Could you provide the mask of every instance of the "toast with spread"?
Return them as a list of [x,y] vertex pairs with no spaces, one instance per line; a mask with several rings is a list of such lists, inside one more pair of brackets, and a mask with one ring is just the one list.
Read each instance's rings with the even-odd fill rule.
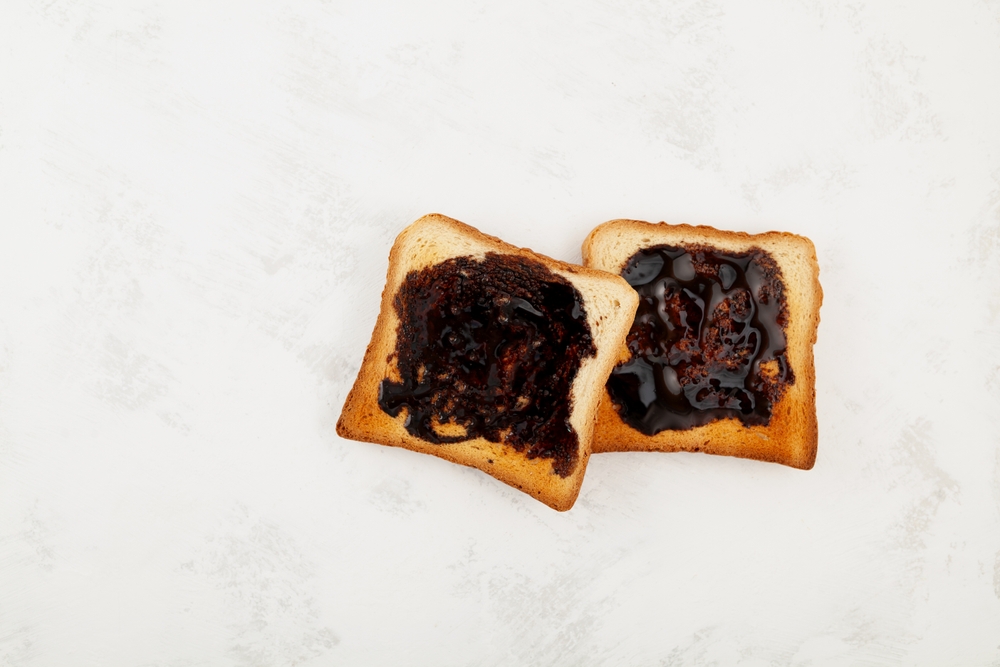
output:
[[336,431],[345,438],[406,448],[478,469],[558,510],[568,510],[576,500],[591,451],[594,422],[607,379],[626,340],[640,298],[624,279],[606,272],[568,264],[511,245],[446,216],[430,214],[401,231],[390,252],[388,273],[379,315],[358,376],[346,400]]
[[583,243],[584,266],[624,277],[640,299],[634,321],[603,393],[594,434],[593,451],[695,451],[770,461],[806,470],[814,465],[817,447],[813,352],[822,297],[814,245],[804,237],[776,232],[752,235],[700,226],[657,224],[631,220],[615,220],[596,227]]

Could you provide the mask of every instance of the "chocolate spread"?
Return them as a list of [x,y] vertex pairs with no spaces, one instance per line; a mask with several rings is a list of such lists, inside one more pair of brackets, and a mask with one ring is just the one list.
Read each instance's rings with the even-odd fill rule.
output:
[[569,422],[572,384],[582,360],[596,353],[581,296],[571,283],[535,261],[520,257],[487,253],[483,259],[457,257],[407,275],[393,302],[399,319],[396,350],[390,357],[398,369],[399,381],[388,378],[381,383],[378,401],[382,410],[393,417],[406,410],[405,427],[412,435],[433,443],[451,443],[482,437],[490,441],[506,443],[529,458],[551,458],[554,472],[565,477],[572,471],[578,458],[578,436]]
[[772,256],[757,247],[741,253],[727,253],[701,246],[659,246],[642,250],[630,258],[621,274],[639,293],[640,302],[627,342],[631,358],[614,369],[606,388],[625,423],[650,436],[667,429],[683,430],[725,418],[737,418],[745,425],[768,424],[772,408],[788,385],[794,384],[794,374],[787,361],[785,330],[788,314],[781,273]]

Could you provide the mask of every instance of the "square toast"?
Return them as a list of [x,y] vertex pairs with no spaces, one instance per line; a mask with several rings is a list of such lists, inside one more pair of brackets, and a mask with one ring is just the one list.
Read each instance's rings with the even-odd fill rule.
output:
[[655,224],[632,220],[614,220],[595,227],[583,244],[584,265],[625,277],[641,297],[635,322],[601,399],[593,443],[593,452],[638,451],[685,451],[744,457],[809,470],[815,463],[818,437],[813,354],[822,297],[817,259],[812,242],[801,236],[776,232],[756,234],[722,231],[706,226]]
[[431,213],[401,231],[392,248],[380,312],[357,379],[346,400],[336,431],[341,437],[414,450],[480,470],[558,510],[569,510],[577,498],[590,454],[595,419],[605,382],[624,344],[639,300],[634,290],[619,276],[562,262],[511,245],[448,217]]

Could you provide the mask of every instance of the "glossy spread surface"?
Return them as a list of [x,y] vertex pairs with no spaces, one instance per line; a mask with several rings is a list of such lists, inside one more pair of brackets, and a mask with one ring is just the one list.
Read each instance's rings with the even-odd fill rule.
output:
[[487,253],[482,260],[462,256],[406,275],[393,304],[400,320],[394,357],[400,380],[386,378],[380,385],[379,406],[392,417],[406,410],[405,427],[411,434],[433,443],[451,443],[479,437],[509,445],[531,458],[544,457],[552,459],[553,470],[564,477],[572,471],[578,458],[578,437],[569,422],[571,386],[582,360],[596,353],[580,294],[573,285],[541,264],[515,256]]
[[667,429],[683,430],[725,418],[736,418],[746,425],[768,424],[772,408],[786,387],[794,382],[794,374],[787,361],[785,331],[787,308],[780,271],[770,254],[755,247],[743,253],[725,253],[704,246],[657,246],[640,251],[630,258],[621,274],[640,295],[640,303],[627,342],[631,358],[614,369],[606,388],[625,423],[650,436]]

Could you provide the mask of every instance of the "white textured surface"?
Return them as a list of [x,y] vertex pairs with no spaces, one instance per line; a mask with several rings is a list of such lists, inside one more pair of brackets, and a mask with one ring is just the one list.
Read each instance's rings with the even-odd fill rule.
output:
[[[0,5],[0,666],[367,665],[998,665],[1000,656],[1000,3],[989,2],[753,2],[379,3],[117,3],[94,0],[8,1]],[[817,246],[825,295],[817,353],[820,448],[813,471],[696,455],[594,456],[577,507],[561,515],[477,472],[409,452],[339,440],[333,427],[373,326],[391,240],[409,221],[436,210],[558,258],[579,261],[579,244],[593,225],[614,217],[682,221],[755,231],[775,228],[806,234]]]

